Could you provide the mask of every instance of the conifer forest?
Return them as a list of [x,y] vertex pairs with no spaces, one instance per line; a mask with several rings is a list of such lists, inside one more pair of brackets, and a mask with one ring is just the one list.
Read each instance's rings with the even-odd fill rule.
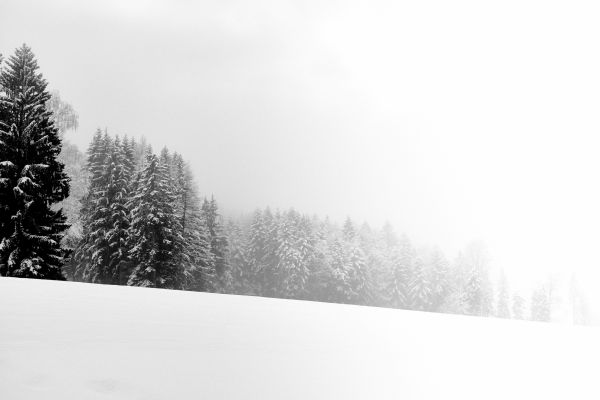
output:
[[[86,149],[80,149],[68,141],[68,134],[78,127],[77,107],[62,99],[57,91],[50,92],[32,49],[25,45],[0,58],[0,276],[60,280],[315,301],[481,316],[551,321],[555,302],[553,283],[541,277],[537,286],[529,292],[513,290],[510,280],[502,271],[491,271],[484,245],[478,242],[469,244],[455,257],[449,258],[433,244],[418,245],[390,223],[376,227],[351,218],[336,222],[323,215],[309,215],[295,209],[275,209],[266,204],[244,215],[225,215],[209,187],[198,187],[189,160],[168,148],[168,143],[149,143],[142,135],[113,133],[110,129],[98,129]],[[585,321],[585,305],[575,295],[572,306],[581,322]]]

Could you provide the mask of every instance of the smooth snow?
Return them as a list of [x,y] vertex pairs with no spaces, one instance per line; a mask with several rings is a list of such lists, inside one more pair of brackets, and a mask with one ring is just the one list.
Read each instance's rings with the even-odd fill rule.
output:
[[600,329],[433,314],[407,311],[237,296],[8,278],[0,278],[0,400],[58,399],[63,400],[109,399],[255,399],[259,400],[318,399],[600,399],[600,389],[597,378],[600,359]]

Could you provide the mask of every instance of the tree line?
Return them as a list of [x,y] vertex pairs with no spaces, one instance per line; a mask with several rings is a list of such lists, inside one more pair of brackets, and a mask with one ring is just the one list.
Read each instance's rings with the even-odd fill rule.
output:
[[470,244],[452,262],[437,248],[415,247],[406,235],[397,235],[390,223],[376,230],[367,224],[357,224],[349,218],[341,225],[324,218],[303,214],[293,209],[285,210],[258,209],[250,216],[223,218],[215,199],[201,196],[189,165],[180,154],[171,152],[166,147],[156,154],[146,140],[114,135],[99,129],[94,135],[85,154],[64,139],[64,132],[77,127],[77,113],[56,93],[50,94],[30,48],[23,45],[7,61],[0,72],[0,275],[47,279],[66,279],[98,283],[226,293],[353,304],[461,314],[546,321],[551,319],[553,299],[550,285],[541,285],[527,298],[511,290],[507,277],[502,272],[497,279],[492,279],[487,255],[481,243]]

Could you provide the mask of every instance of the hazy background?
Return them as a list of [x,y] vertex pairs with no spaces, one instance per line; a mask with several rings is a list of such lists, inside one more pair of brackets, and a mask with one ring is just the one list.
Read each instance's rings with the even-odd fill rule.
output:
[[485,240],[494,266],[504,268],[513,282],[518,274],[524,283],[549,273],[576,271],[592,297],[600,286],[600,165],[598,133],[600,129],[600,11],[595,1],[389,1],[122,1],[51,1],[3,0],[0,6],[0,51],[9,56],[23,41],[32,47],[51,86],[80,113],[80,129],[68,137],[84,149],[97,126],[115,133],[147,137],[157,150],[165,144],[192,162],[201,191],[215,195],[226,213],[251,212],[256,206],[288,207],[341,220],[347,216],[377,226],[388,220],[418,243],[439,244],[452,259],[459,249],[473,239]]

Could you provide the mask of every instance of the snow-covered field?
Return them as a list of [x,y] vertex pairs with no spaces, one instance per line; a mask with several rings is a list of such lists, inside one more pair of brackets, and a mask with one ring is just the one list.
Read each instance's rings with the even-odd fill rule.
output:
[[60,282],[0,278],[0,398],[4,400],[35,399],[85,400],[90,399],[255,399],[259,400],[310,399],[600,399],[598,372],[600,368],[600,329],[432,314],[406,311],[235,296]]

